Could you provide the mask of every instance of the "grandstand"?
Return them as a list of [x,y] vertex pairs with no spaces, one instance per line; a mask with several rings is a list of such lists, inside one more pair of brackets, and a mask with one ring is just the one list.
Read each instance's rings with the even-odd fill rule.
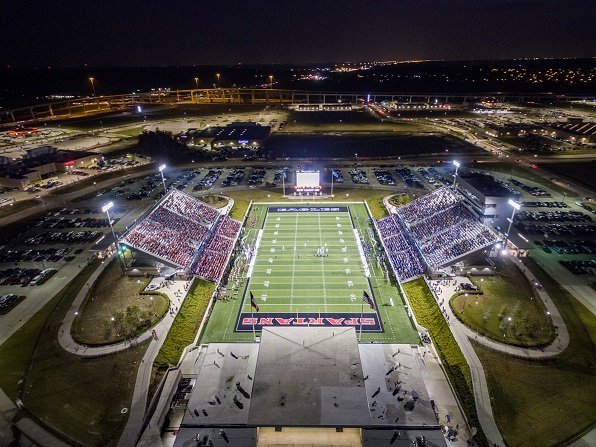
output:
[[376,222],[377,229],[380,235],[396,276],[402,281],[413,278],[423,273],[425,269],[420,259],[423,259],[428,267],[435,268],[451,264],[459,259],[493,244],[498,240],[497,235],[487,226],[480,222],[464,204],[461,197],[445,186],[398,209],[397,213]]
[[241,228],[241,223],[226,216],[222,216],[217,210],[194,198],[176,190],[171,190],[161,201],[131,227],[120,241],[135,251],[155,259],[167,265],[181,269],[211,281],[218,281],[223,273],[226,264],[231,254]]

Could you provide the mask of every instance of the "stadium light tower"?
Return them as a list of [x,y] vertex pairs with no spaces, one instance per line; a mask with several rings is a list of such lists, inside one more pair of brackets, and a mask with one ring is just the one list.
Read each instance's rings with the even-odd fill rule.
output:
[[512,225],[515,214],[521,207],[521,205],[510,198],[507,203],[512,206],[513,210],[513,212],[511,218],[506,219],[509,223],[508,229],[505,238],[504,245],[504,249],[508,248],[507,247],[507,241]]
[[453,163],[456,167],[455,173],[454,175],[454,179],[453,188],[456,189],[457,176],[458,170],[460,166],[461,165],[459,161],[454,160]]
[[89,77],[89,80],[91,84],[93,92],[93,96],[95,97],[96,95],[96,93],[94,81],[94,77]]
[[163,170],[167,167],[165,166],[167,165],[163,164],[158,167],[160,168],[158,168],[161,175],[163,187],[164,189],[164,197],[166,193],[165,178],[164,180]]
[[125,273],[125,265],[122,264],[122,261],[120,257],[120,249],[119,247],[117,238],[116,238],[112,223],[111,216],[110,218],[109,210],[114,206],[114,202],[110,202],[108,203],[102,207],[102,212],[105,212],[107,215],[108,221],[114,241],[115,246],[117,253],[118,258],[120,262],[123,273]]

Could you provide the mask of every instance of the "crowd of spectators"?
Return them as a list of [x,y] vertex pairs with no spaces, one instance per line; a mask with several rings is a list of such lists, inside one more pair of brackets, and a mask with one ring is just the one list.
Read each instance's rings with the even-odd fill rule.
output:
[[124,243],[184,268],[188,268],[195,258],[209,231],[215,222],[219,214],[216,210],[201,202],[174,189],[166,198],[144,218],[135,225],[123,240]]
[[376,223],[394,268],[401,280],[417,276],[424,271],[422,262],[418,256],[416,246],[430,267],[436,267],[444,264],[467,253],[480,249],[497,241],[497,236],[488,227],[477,220],[472,213],[461,202],[459,197],[448,188],[441,188],[402,207],[398,208],[397,213]]
[[201,254],[193,271],[196,275],[207,280],[216,282],[222,277],[229,257],[233,249],[241,228],[241,223],[226,216],[222,216],[218,221],[216,226],[205,246]]
[[419,256],[416,248],[402,226],[397,215],[393,214],[388,217],[377,221],[377,227],[382,238],[393,269],[400,281],[404,281],[422,274],[425,270],[424,265]]
[[486,226],[475,220],[467,220],[457,225],[451,226],[426,240],[424,244],[420,246],[422,252],[430,266],[435,267],[443,264],[453,259],[475,250],[480,249],[497,241],[497,236]]
[[217,210],[179,191],[174,189],[165,198],[161,205],[161,207],[165,208],[179,215],[184,216],[210,228],[217,219],[219,215]]
[[458,203],[458,199],[451,189],[445,187],[436,190],[404,206],[398,208],[398,214],[408,227],[422,220],[428,220],[436,214]]
[[458,203],[425,219],[421,219],[409,226],[410,232],[418,241],[420,243],[449,227],[456,225],[464,221],[475,219],[471,213],[466,207],[459,203]]

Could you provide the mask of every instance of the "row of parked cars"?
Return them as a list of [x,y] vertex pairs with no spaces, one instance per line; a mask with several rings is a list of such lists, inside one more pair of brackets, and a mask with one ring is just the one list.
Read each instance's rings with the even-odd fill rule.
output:
[[349,172],[350,175],[353,183],[360,184],[369,184],[369,181],[367,176],[366,171],[365,171],[361,169],[351,169]]
[[544,242],[536,241],[538,246],[546,247],[550,250],[560,254],[596,254],[596,244],[594,241],[586,240],[564,241],[566,240],[549,240]]
[[567,261],[559,261],[565,268],[571,272],[576,275],[592,275],[596,274],[596,260],[571,260]]
[[10,305],[14,303],[17,299],[17,295],[13,294],[8,294],[0,296],[0,312],[4,311],[10,307]]
[[550,202],[528,201],[524,202],[521,202],[521,206],[524,207],[536,207],[557,208],[568,208],[568,205],[564,202],[550,201]]
[[70,219],[60,218],[58,219],[49,219],[44,222],[43,225],[44,228],[55,228],[59,229],[72,228],[103,228],[109,226],[108,218],[76,218]]
[[514,179],[510,179],[509,182],[518,187],[531,194],[531,195],[543,197],[550,197],[550,194],[544,190],[541,189],[537,187],[533,187],[526,185],[523,183],[519,181]]
[[59,243],[80,244],[89,243],[100,237],[103,233],[99,231],[71,231],[67,232],[49,232],[36,235],[24,241],[25,244],[34,245]]
[[592,218],[586,214],[576,211],[539,211],[535,212],[527,211],[522,211],[518,213],[518,219],[521,220],[533,221],[556,222],[591,222]]
[[420,180],[408,167],[402,166],[398,166],[396,172],[401,178],[405,185],[410,188],[424,189],[424,186]]
[[241,181],[244,174],[244,170],[240,169],[235,169],[235,168],[230,170],[227,177],[223,180],[222,185],[223,186],[235,186],[239,185]]
[[57,270],[52,268],[41,270],[33,268],[21,269],[23,268],[10,268],[0,272],[0,285],[9,286],[19,285],[23,287],[39,285],[43,284],[48,278],[54,274]]
[[571,236],[590,235],[595,233],[596,226],[588,224],[561,224],[557,223],[551,224],[543,224],[543,225],[520,222],[515,226],[521,231],[531,235],[535,234],[544,235],[548,237],[552,235],[559,236],[563,235],[566,236]]
[[209,170],[205,177],[196,184],[193,189],[194,191],[198,191],[211,188],[216,181],[218,180],[222,173],[221,169],[216,170]]
[[373,172],[378,182],[383,185],[387,185],[392,186],[396,184],[395,180],[394,180],[392,175],[388,170],[378,168],[380,169],[374,169]]
[[58,262],[67,254],[71,251],[71,248],[58,249],[51,247],[53,248],[38,249],[21,251],[19,250],[7,250],[0,253],[3,261],[8,262]]

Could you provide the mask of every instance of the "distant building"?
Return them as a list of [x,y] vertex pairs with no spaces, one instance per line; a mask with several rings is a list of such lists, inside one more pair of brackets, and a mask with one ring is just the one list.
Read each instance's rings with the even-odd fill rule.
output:
[[235,122],[223,127],[219,126],[210,127],[200,130],[190,131],[185,134],[178,135],[177,139],[182,142],[192,143],[196,145],[208,145],[214,150],[220,150],[224,149],[233,150],[249,149],[256,150],[265,146],[265,144],[271,133],[271,126],[262,126],[258,123],[250,122],[243,123]]
[[0,186],[15,187],[23,189],[29,186],[33,183],[47,179],[58,173],[66,172],[70,169],[88,168],[96,164],[101,158],[100,154],[93,152],[69,150],[60,150],[51,146],[42,146],[37,148],[27,149],[25,154],[20,158],[0,157]]
[[596,123],[592,122],[583,122],[583,119],[579,118],[569,118],[568,122],[564,123],[557,123],[551,124],[546,127],[545,133],[552,137],[570,141],[574,143],[591,144],[596,144]]

